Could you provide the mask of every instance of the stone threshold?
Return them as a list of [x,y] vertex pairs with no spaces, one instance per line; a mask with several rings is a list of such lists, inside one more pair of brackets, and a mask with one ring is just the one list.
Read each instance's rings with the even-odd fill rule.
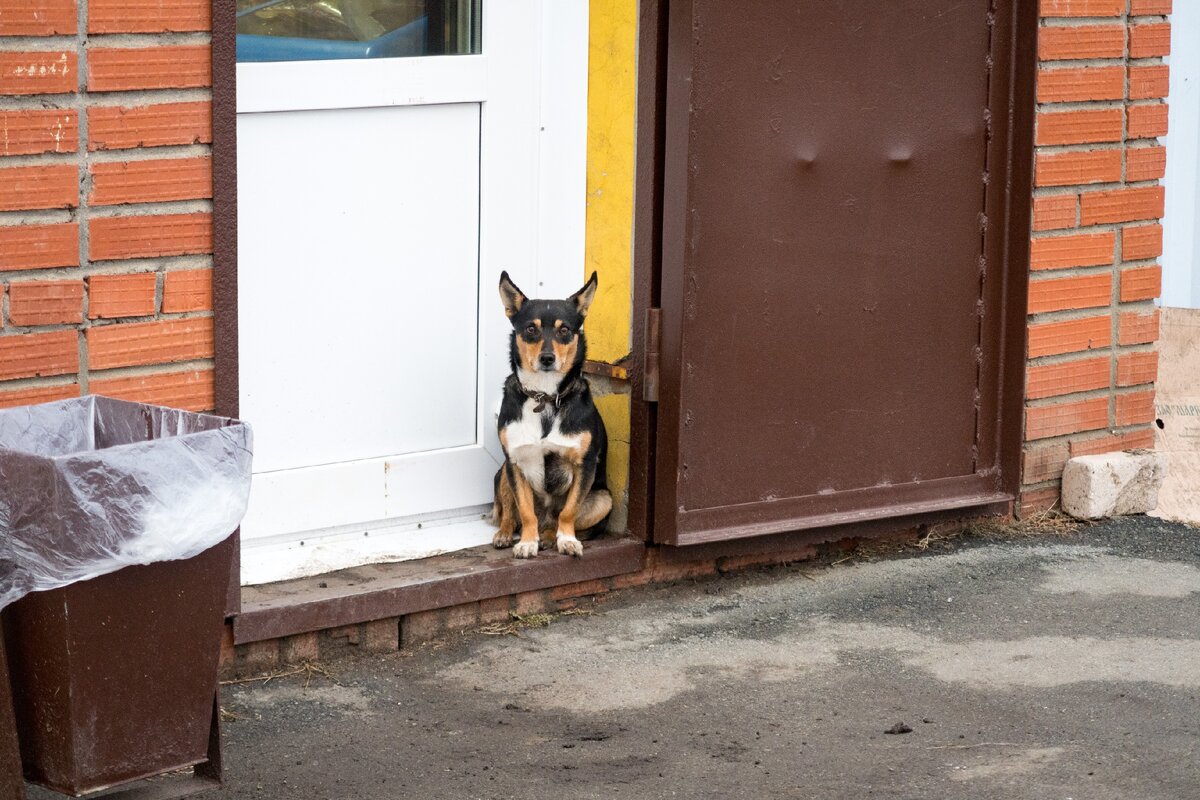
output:
[[529,561],[514,559],[510,551],[483,546],[418,560],[357,567],[305,578],[242,588],[241,612],[232,620],[233,644],[241,645],[378,620],[635,572],[643,569],[646,547],[642,540],[627,537],[598,539],[586,542],[583,558],[572,558],[548,551]]

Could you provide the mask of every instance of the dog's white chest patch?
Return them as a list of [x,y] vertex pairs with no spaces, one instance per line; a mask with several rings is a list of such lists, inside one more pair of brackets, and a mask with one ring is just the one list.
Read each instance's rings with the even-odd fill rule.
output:
[[520,419],[508,424],[505,428],[508,457],[522,472],[534,490],[540,495],[545,495],[545,458],[549,454],[566,455],[579,452],[583,437],[579,434],[566,435],[561,432],[557,418],[548,433],[543,434],[543,415],[535,411],[536,402],[531,399],[525,402]]

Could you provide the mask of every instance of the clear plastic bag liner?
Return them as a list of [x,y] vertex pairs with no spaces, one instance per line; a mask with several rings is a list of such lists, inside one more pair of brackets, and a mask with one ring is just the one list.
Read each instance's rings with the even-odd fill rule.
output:
[[226,539],[238,527],[247,506],[251,480],[252,434],[249,426],[236,420],[93,396],[0,411],[0,609],[32,591],[51,589],[109,573],[126,566],[189,558]]

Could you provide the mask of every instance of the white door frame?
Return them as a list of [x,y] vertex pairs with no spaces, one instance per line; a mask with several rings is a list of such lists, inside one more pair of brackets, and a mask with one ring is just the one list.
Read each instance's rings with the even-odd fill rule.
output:
[[1168,135],[1162,139],[1167,151],[1166,174],[1164,180],[1165,193],[1163,273],[1161,305],[1172,307],[1200,308],[1200,224],[1200,46],[1200,2],[1175,2],[1170,19],[1172,26],[1171,54],[1166,60],[1170,67]]
[[[494,287],[502,269],[531,294],[565,296],[581,282],[584,249],[588,32],[588,0],[483,0],[481,55],[237,64],[238,115],[284,111],[457,103],[480,103],[478,419],[476,443],[451,449],[257,474],[243,531],[243,584],[274,581],[367,563],[420,557],[490,542],[491,529],[480,517],[491,496],[491,476],[502,459],[493,421],[508,368],[507,337],[509,328]],[[252,335],[252,292],[240,309],[242,337]],[[242,385],[251,366],[242,358]]]

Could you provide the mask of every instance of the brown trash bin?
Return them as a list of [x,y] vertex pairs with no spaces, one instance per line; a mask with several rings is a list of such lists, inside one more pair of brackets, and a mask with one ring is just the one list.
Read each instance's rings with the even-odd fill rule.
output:
[[4,611],[4,628],[24,773],[28,780],[59,792],[78,795],[211,761],[210,732],[214,729],[220,645],[224,622],[224,607],[235,543],[231,538],[189,559],[134,566],[62,588],[30,594]]

